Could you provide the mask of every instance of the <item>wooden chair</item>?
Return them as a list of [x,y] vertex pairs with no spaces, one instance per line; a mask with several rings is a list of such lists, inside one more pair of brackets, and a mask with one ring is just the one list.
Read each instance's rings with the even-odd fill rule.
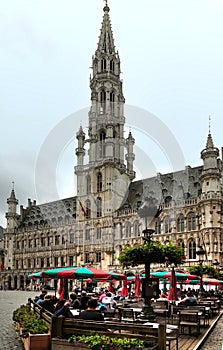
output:
[[104,313],[104,317],[105,321],[109,321],[107,320],[114,321],[119,321],[118,309],[114,308],[115,309],[110,309],[108,308]]
[[175,342],[176,348],[175,346],[176,350],[178,350],[178,344],[179,332],[179,328],[175,326],[176,327],[172,328],[169,326],[168,329],[169,327],[172,331],[172,332],[168,334],[167,332],[166,337],[166,348],[169,350],[172,348],[171,343],[171,342]]
[[127,322],[131,322],[131,323],[135,322],[135,317],[134,312],[132,308],[118,308],[119,316],[119,321],[122,322],[122,321]]
[[154,313],[158,316],[162,316],[166,317],[169,316],[169,306],[168,301],[157,301],[151,304],[153,308]]
[[[187,334],[192,335],[192,334],[196,335],[196,336],[200,334],[200,319],[198,313],[198,311],[194,312],[189,312],[186,310],[180,310],[179,313],[179,324],[180,334]],[[189,329],[189,333],[185,333],[185,328],[187,328]],[[192,333],[192,329],[196,329],[197,330],[196,333]]]

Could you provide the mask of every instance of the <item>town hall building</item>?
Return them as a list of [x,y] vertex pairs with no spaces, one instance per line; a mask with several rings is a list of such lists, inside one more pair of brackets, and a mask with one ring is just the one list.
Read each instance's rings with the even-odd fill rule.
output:
[[7,200],[8,209],[6,214],[7,224],[4,237],[4,267],[1,272],[2,283],[6,283],[12,289],[23,288],[29,283],[28,274],[48,268],[89,265],[103,269],[123,272],[117,258],[125,244],[133,245],[142,242],[142,231],[148,226],[155,230],[152,239],[165,243],[171,241],[184,247],[186,258],[185,267],[196,263],[199,259],[196,253],[199,246],[205,247],[204,261],[211,265],[215,259],[221,264],[223,251],[222,170],[222,160],[219,155],[219,150],[214,144],[210,130],[208,134],[205,147],[201,152],[202,165],[195,167],[187,166],[182,170],[166,174],[159,173],[153,177],[135,181],[134,161],[135,157],[134,150],[135,140],[132,131],[128,132],[127,139],[124,135],[127,116],[125,116],[125,99],[122,86],[120,57],[115,47],[110,18],[110,10],[107,3],[103,10],[103,18],[97,47],[92,59],[92,74],[90,78],[91,104],[88,117],[88,135],[80,125],[77,135],[75,176],[77,183],[77,192],[75,196],[48,203],[37,204],[35,200],[28,199],[28,206],[19,208],[14,186]]

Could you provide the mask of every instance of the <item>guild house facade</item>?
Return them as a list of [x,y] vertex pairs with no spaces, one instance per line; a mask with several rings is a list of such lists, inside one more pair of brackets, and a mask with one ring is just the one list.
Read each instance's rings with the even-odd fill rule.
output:
[[183,246],[187,258],[185,266],[195,264],[199,258],[196,253],[199,246],[205,247],[206,253],[202,259],[211,264],[216,259],[222,264],[223,243],[222,194],[222,160],[219,154],[219,150],[214,143],[209,129],[205,147],[201,152],[202,165],[195,167],[187,166],[180,171],[166,174],[159,173],[155,176],[136,181],[134,169],[134,149],[135,139],[130,131],[125,139],[124,134],[126,119],[124,111],[125,100],[122,87],[120,57],[115,47],[110,18],[110,10],[107,3],[103,10],[103,16],[97,48],[92,58],[92,74],[90,78],[91,103],[88,120],[88,132],[87,136],[81,126],[77,132],[76,156],[77,160],[75,170],[77,185],[77,192],[76,196],[48,203],[38,204],[29,198],[27,207],[19,206],[14,186],[7,200],[8,209],[6,214],[7,224],[4,237],[4,256],[1,272],[1,282],[11,288],[23,288],[29,283],[28,274],[48,268],[89,265],[108,270],[122,270],[117,259],[124,244],[133,245],[142,241],[142,231],[147,223],[154,230],[153,239],[163,242],[172,241]]

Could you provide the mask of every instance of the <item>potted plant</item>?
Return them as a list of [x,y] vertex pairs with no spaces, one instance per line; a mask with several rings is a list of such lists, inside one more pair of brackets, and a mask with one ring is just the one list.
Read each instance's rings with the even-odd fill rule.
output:
[[44,321],[27,306],[24,305],[17,309],[13,313],[13,319],[17,324],[17,328],[19,332],[21,338],[24,344],[25,350],[34,350],[38,349],[45,350],[50,350],[50,337],[47,326]]

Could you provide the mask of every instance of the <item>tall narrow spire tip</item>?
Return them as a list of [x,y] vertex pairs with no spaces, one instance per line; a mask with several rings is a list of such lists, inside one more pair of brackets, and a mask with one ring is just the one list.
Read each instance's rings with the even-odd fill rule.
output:
[[209,135],[211,132],[211,115],[209,115]]

